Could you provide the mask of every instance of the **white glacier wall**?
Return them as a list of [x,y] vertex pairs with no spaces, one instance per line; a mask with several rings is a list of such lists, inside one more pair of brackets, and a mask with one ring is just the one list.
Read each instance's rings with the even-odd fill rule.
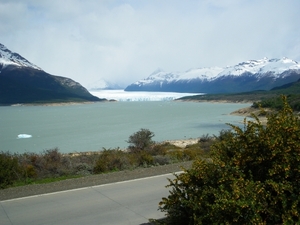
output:
[[166,92],[127,92],[123,90],[102,90],[98,91],[90,91],[91,94],[100,98],[105,98],[109,100],[113,99],[119,101],[171,101],[178,98],[186,96],[197,95],[201,94],[199,93],[186,93]]

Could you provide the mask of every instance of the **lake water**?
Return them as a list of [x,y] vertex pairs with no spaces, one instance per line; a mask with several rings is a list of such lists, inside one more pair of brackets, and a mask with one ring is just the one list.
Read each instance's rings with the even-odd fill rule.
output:
[[142,128],[148,129],[156,134],[153,139],[157,141],[180,139],[197,138],[207,134],[219,134],[220,130],[229,128],[225,123],[239,124],[243,119],[242,117],[228,115],[229,113],[240,108],[250,106],[250,104],[216,103],[206,103],[163,101],[138,101],[136,102],[112,102],[85,104],[62,106],[22,106],[0,107],[0,151],[6,151],[22,153],[25,152],[39,152],[56,147],[63,153],[93,151],[118,147],[123,148],[128,146],[127,140],[129,136]]

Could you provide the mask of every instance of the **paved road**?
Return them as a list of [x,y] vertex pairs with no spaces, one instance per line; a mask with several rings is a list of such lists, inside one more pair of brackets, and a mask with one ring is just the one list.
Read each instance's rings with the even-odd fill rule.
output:
[[40,225],[57,225],[62,224],[66,225],[83,224],[111,224],[133,224],[137,225],[147,223],[149,218],[161,218],[165,215],[158,210],[158,204],[162,197],[168,195],[168,191],[164,186],[168,184],[167,177],[172,178],[172,174],[163,175],[121,182],[84,188],[23,198],[1,201],[0,216],[0,225],[17,225],[21,224]]

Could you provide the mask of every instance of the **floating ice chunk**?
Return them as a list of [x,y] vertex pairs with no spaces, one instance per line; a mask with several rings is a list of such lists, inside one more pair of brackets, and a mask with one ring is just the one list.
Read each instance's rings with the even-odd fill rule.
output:
[[30,138],[33,136],[29,134],[20,134],[19,133],[18,138]]

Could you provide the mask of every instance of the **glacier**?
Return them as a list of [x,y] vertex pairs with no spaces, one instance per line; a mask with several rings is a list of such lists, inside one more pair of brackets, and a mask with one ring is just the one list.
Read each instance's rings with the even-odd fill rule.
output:
[[123,90],[100,90],[98,91],[90,91],[91,94],[97,97],[101,98],[105,98],[109,100],[124,101],[170,101],[186,96],[199,95],[203,93],[187,93],[167,92],[127,92]]

